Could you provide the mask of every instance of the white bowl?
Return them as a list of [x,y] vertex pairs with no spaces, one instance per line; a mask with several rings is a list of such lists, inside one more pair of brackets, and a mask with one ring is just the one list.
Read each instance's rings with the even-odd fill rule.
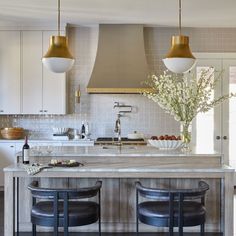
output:
[[68,132],[69,128],[59,127],[53,127],[53,133],[56,134],[64,134]]
[[155,140],[149,139],[148,141],[150,145],[151,145],[157,148],[162,149],[176,149],[182,146],[182,141],[180,140]]

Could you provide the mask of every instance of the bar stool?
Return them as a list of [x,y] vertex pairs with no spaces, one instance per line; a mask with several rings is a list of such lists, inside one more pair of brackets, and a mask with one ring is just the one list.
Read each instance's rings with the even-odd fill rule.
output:
[[[101,212],[100,191],[102,184],[101,180],[96,182],[95,186],[86,188],[72,189],[58,189],[40,188],[38,181],[34,181],[27,187],[31,191],[32,197],[32,207],[31,214],[32,230],[33,236],[36,236],[36,225],[50,227],[54,227],[54,236],[58,236],[58,227],[64,227],[64,235],[68,236],[68,227],[80,226],[94,223],[98,221],[99,235],[101,235]],[[80,201],[79,199],[91,198],[95,196],[98,195],[98,202],[90,201]],[[36,201],[36,199],[44,200],[42,201]]]
[[[173,236],[173,228],[178,226],[179,230],[179,236],[183,236],[183,227],[194,226],[200,225],[201,229],[201,236],[205,235],[204,234],[204,228],[206,216],[205,201],[205,194],[209,187],[210,186],[206,183],[201,180],[198,184],[198,188],[192,189],[159,189],[149,188],[142,186],[140,182],[136,182],[136,230],[137,236],[139,231],[139,221],[145,224],[154,226],[159,227],[169,227],[169,236]],[[152,199],[152,201],[146,201],[139,203],[139,195],[143,197],[148,199]]]

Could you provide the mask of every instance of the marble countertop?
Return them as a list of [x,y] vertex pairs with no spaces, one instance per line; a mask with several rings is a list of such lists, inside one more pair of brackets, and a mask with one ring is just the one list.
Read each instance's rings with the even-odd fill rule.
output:
[[[222,164],[222,155],[214,152],[204,153],[199,152],[196,150],[189,153],[184,153],[179,150],[162,150],[149,146],[135,146],[125,145],[121,147],[115,146],[101,146],[81,147],[75,146],[57,147],[53,147],[49,151],[45,146],[40,149],[31,150],[30,162],[35,163],[36,162],[47,166],[51,159],[66,160],[73,159],[83,164],[83,166],[69,168],[61,167],[55,167],[51,169],[46,169],[39,173],[39,176],[64,176],[73,177],[73,175],[84,177],[110,177],[114,178],[119,177],[150,177],[157,176],[157,173],[171,173],[175,175],[183,173],[187,173],[192,176],[195,172],[200,173],[226,172],[234,170],[233,169]],[[18,163],[4,168],[4,172],[21,172],[24,176],[26,175],[22,164]]]
[[[214,168],[209,167],[202,168],[204,167],[188,166],[182,166],[180,167],[176,166],[162,167],[153,163],[145,164],[142,166],[138,164],[115,162],[109,163],[98,162],[84,162],[84,166],[80,167],[74,167],[70,168],[66,167],[56,167],[48,169],[44,169],[40,174],[45,173],[47,174],[51,172],[58,172],[60,177],[60,173],[71,173],[71,174],[75,173],[77,174],[82,173],[86,173],[90,177],[94,177],[89,175],[89,173],[99,173],[99,178],[101,174],[104,178],[109,173],[114,177],[118,177],[119,174],[123,177],[122,173],[129,173],[131,174],[136,173],[145,174],[145,175],[154,173],[165,173],[165,172],[177,174],[178,173],[180,174],[179,177],[181,177],[181,174],[187,173],[194,175],[194,173],[203,173],[226,172],[234,172],[234,169],[231,167],[226,165],[222,165],[218,167]],[[23,164],[17,163],[19,164],[14,164],[4,168],[4,172],[26,172]],[[144,175],[140,175],[140,177],[144,177]],[[129,177],[131,176],[126,176]]]
[[[55,140],[52,138],[43,138],[45,139],[41,138],[43,139],[31,139],[30,138],[29,143],[31,142],[33,143],[37,142],[41,143],[46,142],[50,143],[51,142],[64,142],[62,143],[67,142],[71,143],[75,142],[77,143],[79,142],[84,143],[88,142],[86,143],[94,143],[94,140],[86,140],[80,139],[76,140],[72,139],[66,140]],[[4,139],[0,139],[0,143],[20,143],[24,142],[24,139],[16,139],[12,140]]]
[[[112,156],[125,157],[168,157],[166,156],[173,157],[187,157],[185,156],[197,157],[202,156],[221,157],[221,154],[217,153],[213,151],[209,151],[208,153],[203,153],[197,150],[192,151],[187,153],[180,150],[160,150],[154,147],[150,146],[138,146],[124,145],[120,147],[111,145],[103,146],[98,145],[98,146],[85,147],[71,146],[51,146],[49,150],[48,147],[32,148],[31,151],[31,156],[34,157],[87,157],[93,157],[91,156],[100,157]],[[21,156],[21,151],[16,155]]]

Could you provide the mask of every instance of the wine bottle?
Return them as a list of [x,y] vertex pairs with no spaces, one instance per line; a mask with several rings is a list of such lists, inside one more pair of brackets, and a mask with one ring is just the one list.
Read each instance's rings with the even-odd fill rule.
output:
[[82,122],[81,133],[81,138],[84,139],[85,137],[85,127],[84,122]]
[[25,136],[25,142],[22,149],[22,154],[23,164],[29,164],[29,158],[30,146],[28,144],[28,138],[29,137]]

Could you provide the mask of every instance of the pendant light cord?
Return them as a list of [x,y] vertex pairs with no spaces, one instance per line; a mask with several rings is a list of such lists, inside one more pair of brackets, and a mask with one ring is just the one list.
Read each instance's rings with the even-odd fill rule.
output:
[[181,35],[181,26],[182,28],[181,21],[181,0],[179,0],[179,35]]
[[58,36],[60,36],[60,0],[58,0]]

